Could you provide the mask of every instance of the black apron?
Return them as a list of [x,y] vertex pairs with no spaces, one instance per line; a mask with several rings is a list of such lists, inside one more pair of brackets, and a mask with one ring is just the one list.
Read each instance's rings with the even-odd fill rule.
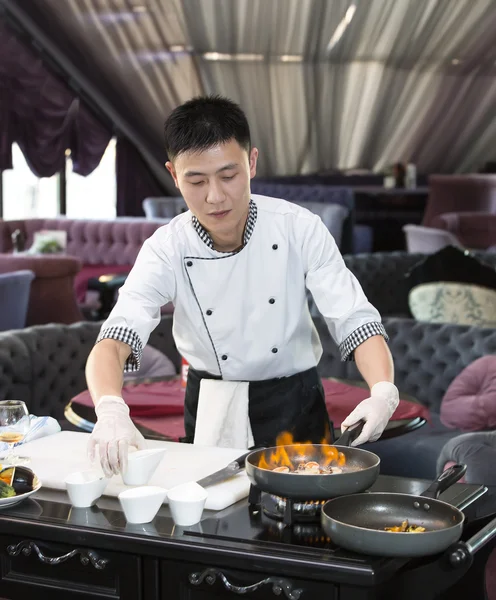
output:
[[[325,403],[325,396],[322,384],[316,368],[312,368],[306,371],[287,377],[250,382],[249,387],[249,415],[255,447],[267,447],[274,446],[278,435],[282,432],[290,432],[294,438],[294,442],[303,442],[322,443],[325,439],[327,444],[334,442],[333,431]],[[190,365],[185,396],[185,412],[184,420],[186,436],[181,441],[193,444],[201,379],[222,379],[206,372],[196,371]]]

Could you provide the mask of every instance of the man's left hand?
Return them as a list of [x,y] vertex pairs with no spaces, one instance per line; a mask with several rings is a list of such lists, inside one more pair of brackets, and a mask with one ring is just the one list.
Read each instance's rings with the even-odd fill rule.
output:
[[371,389],[371,396],[358,404],[348,417],[344,420],[341,426],[343,431],[363,420],[365,424],[362,431],[358,437],[352,442],[352,446],[357,446],[367,442],[372,442],[379,439],[398,405],[399,401],[399,392],[395,385],[389,382],[384,381],[375,384]]

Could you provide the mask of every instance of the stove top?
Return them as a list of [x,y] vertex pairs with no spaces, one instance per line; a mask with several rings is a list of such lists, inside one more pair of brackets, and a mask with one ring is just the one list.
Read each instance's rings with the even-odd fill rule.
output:
[[276,545],[282,545],[289,549],[298,549],[299,553],[303,549],[319,551],[325,550],[343,558],[348,557],[354,560],[361,560],[368,562],[366,558],[349,553],[335,546],[323,531],[319,523],[307,522],[296,522],[291,525],[284,524],[283,520],[273,518],[267,515],[261,506],[248,506],[244,504],[225,511],[222,517],[209,518],[205,519],[194,530],[190,529],[184,532],[190,535],[220,539],[229,539],[271,546]]
[[[364,565],[382,561],[383,559],[360,555],[342,549],[334,544],[321,528],[319,519],[307,521],[293,520],[291,524],[287,524],[284,519],[269,516],[264,508],[274,503],[274,497],[267,494],[261,493],[261,505],[250,505],[245,502],[239,503],[212,517],[204,519],[195,528],[185,528],[184,534],[219,540],[231,540],[264,546],[283,552],[294,552],[318,555],[322,556],[323,552],[341,563],[347,561]],[[384,476],[380,476],[370,491],[405,493],[419,495],[427,488],[429,482]],[[480,487],[456,484],[442,494],[441,499],[463,510],[483,493]]]

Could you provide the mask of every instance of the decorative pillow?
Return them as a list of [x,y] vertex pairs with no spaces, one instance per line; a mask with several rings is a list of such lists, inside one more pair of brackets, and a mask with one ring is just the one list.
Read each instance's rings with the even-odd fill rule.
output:
[[124,382],[139,378],[150,378],[172,376],[177,374],[177,371],[172,361],[164,354],[150,345],[146,345],[143,351],[140,367],[138,371],[128,373],[124,373]]
[[496,354],[479,358],[464,369],[453,381],[448,388],[441,403],[440,414],[441,421],[446,427],[469,432],[496,429]]
[[475,285],[445,282],[428,283],[417,286],[410,290],[408,298],[410,311],[416,320],[434,323],[449,323],[485,327],[496,327],[496,290],[489,289]]

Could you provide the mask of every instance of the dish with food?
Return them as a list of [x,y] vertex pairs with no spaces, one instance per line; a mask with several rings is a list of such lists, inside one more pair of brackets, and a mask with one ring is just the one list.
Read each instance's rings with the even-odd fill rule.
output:
[[385,527],[384,530],[389,532],[416,533],[421,533],[426,531],[426,528],[421,526],[415,525],[410,525],[408,519],[406,519],[398,526],[389,527]]
[[272,469],[273,472],[286,473],[292,473],[302,475],[310,475],[315,474],[319,475],[336,474],[340,474],[344,471],[341,467],[326,465],[320,465],[317,461],[300,462],[296,468],[293,464],[291,468],[287,466],[279,466]]
[[13,466],[5,468],[0,471],[0,508],[16,505],[28,497],[41,488],[41,482],[32,470],[23,466]]

